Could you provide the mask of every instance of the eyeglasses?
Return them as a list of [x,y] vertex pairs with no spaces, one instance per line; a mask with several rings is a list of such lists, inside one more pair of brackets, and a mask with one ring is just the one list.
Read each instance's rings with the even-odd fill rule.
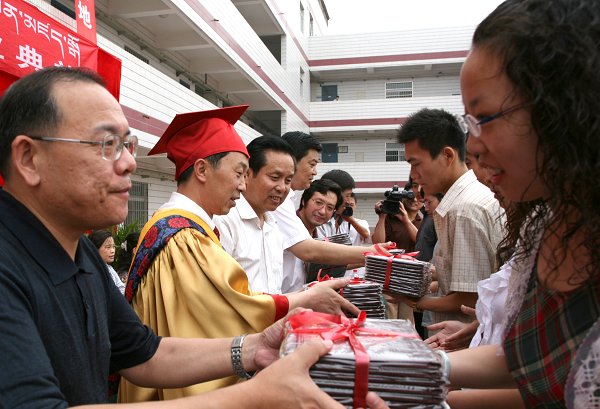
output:
[[329,212],[333,213],[335,210],[335,206],[334,206],[323,201],[319,199],[313,199],[315,198],[311,199],[311,200],[317,208],[322,209],[320,208],[326,207],[326,210]]
[[93,141],[74,139],[58,138],[39,136],[34,136],[28,135],[31,139],[49,142],[67,142],[94,145],[101,145],[101,150],[102,158],[108,161],[115,161],[120,158],[124,146],[134,158],[135,156],[136,158],[138,146],[138,138],[134,135],[128,135],[123,138],[115,134],[109,134],[104,137],[102,141]]
[[529,102],[519,104],[502,111],[500,111],[490,116],[484,117],[479,120],[470,114],[466,114],[461,116],[457,116],[457,120],[461,129],[464,133],[474,137],[479,137],[481,134],[481,126],[494,120],[513,112],[523,108],[529,105]]

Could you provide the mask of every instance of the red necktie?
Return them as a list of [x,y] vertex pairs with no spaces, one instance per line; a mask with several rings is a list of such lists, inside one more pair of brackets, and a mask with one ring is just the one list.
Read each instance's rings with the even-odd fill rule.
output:
[[215,226],[214,230],[213,230],[218,239],[220,240],[220,233],[217,227]]

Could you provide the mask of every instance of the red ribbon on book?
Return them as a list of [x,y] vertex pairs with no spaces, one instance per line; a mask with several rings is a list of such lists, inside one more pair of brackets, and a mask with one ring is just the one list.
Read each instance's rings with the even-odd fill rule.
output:
[[[359,276],[353,276],[348,283],[348,285],[357,284],[362,284],[367,283],[367,281],[358,277]],[[339,293],[342,297],[344,293],[344,287],[343,287],[339,289]]]
[[[409,253],[399,254],[394,255],[390,256],[381,250],[377,244],[375,247],[377,253],[369,252],[364,253],[364,256],[374,255],[386,257],[387,259],[386,271],[386,275],[384,283],[384,289],[388,289],[391,277],[391,273],[394,259],[402,259],[414,261],[416,260],[415,258],[420,252],[418,251]],[[395,249],[395,242],[394,247]]]
[[342,315],[333,315],[316,312],[306,311],[291,316],[288,320],[292,328],[290,332],[300,334],[319,334],[321,338],[335,342],[348,340],[355,356],[355,381],[353,397],[353,408],[366,407],[366,395],[368,391],[369,356],[366,350],[356,335],[361,335],[387,337],[402,337],[420,339],[417,334],[401,333],[370,328],[364,328],[366,314],[363,310],[355,320],[350,319]]

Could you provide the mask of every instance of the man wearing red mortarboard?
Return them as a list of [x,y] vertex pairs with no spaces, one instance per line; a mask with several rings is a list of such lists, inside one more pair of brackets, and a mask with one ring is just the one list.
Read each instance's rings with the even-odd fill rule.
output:
[[[286,314],[290,308],[307,305],[304,294],[272,295],[250,291],[245,270],[222,248],[212,216],[227,214],[245,189],[245,178],[248,167],[248,151],[233,126],[248,106],[239,106],[177,115],[149,154],[166,153],[176,167],[177,190],[143,228],[131,268],[125,294],[142,321],[161,336],[216,338],[259,332]],[[233,384],[246,374],[241,369],[237,375],[180,389],[151,389],[139,387],[125,380],[121,381],[119,396],[120,402],[131,402],[172,399],[197,394]],[[352,304],[338,296],[347,305],[337,305],[338,310],[329,312],[340,313],[342,306],[347,310],[357,309]]]

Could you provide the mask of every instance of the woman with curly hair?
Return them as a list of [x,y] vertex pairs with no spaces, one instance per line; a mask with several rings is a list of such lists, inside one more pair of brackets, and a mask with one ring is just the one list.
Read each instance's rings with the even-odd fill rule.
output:
[[454,386],[476,388],[518,388],[527,407],[587,407],[598,405],[599,377],[600,365],[593,358],[600,355],[599,325],[595,325],[600,315],[600,93],[600,2],[596,0],[508,0],[502,4],[479,25],[474,34],[472,48],[461,72],[461,87],[466,112],[463,125],[469,133],[469,149],[479,156],[480,163],[491,171],[493,184],[507,198],[529,212],[522,226],[509,229],[508,236],[518,237],[506,308],[508,317],[502,351],[492,345],[451,353],[451,380]]

